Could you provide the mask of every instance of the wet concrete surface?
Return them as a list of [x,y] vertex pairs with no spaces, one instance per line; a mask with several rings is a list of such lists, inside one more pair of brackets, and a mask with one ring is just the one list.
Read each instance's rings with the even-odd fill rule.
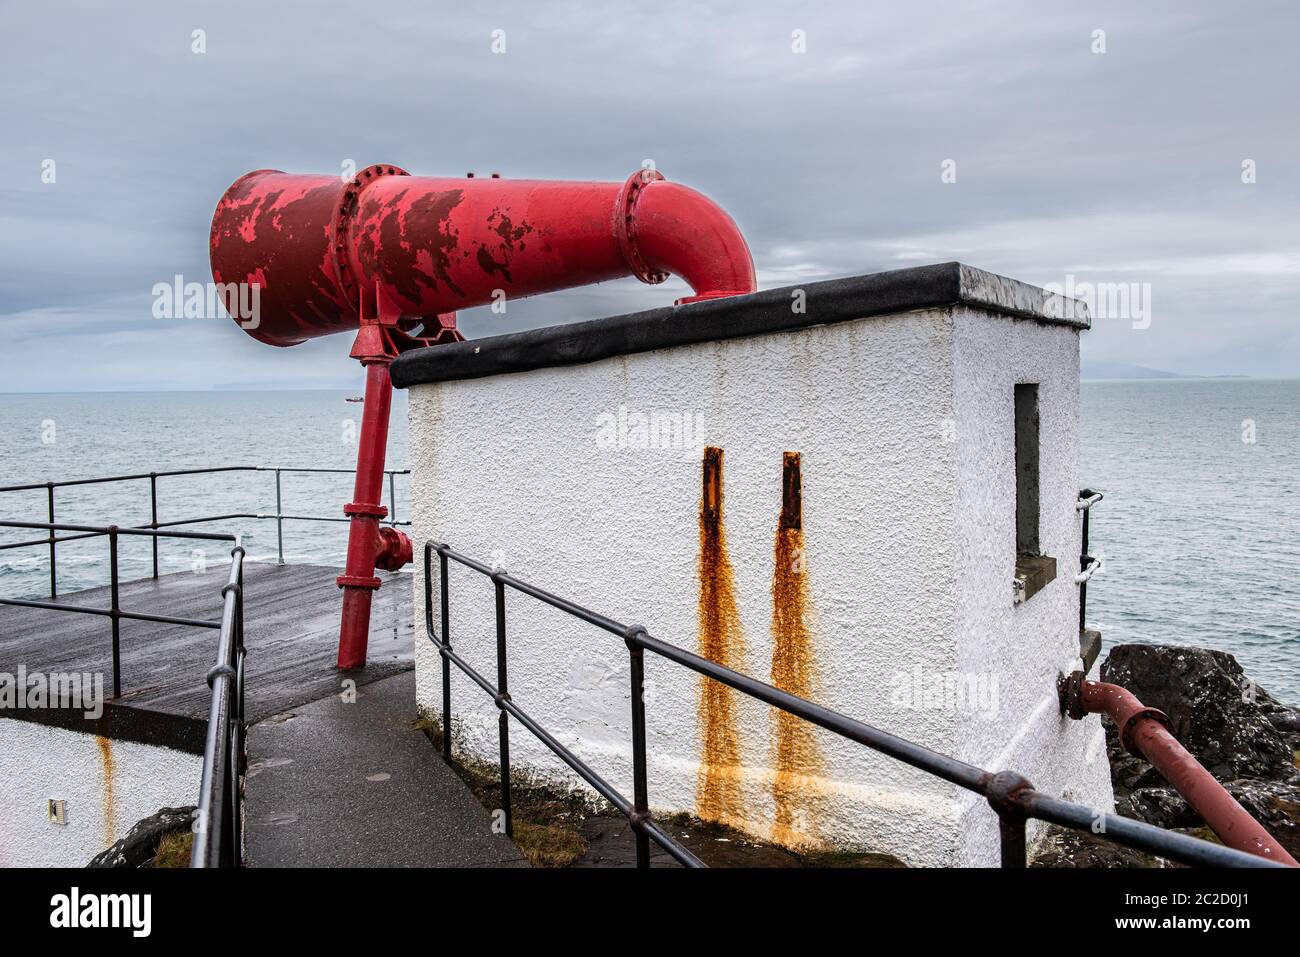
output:
[[[578,829],[586,843],[586,850],[582,857],[571,866],[577,868],[633,868],[637,866],[635,836],[628,821],[620,815],[600,815],[586,819]],[[651,840],[650,847],[650,864],[652,868],[681,868],[681,864]],[[669,832],[679,837],[679,829],[670,827]]]
[[415,673],[407,672],[356,688],[353,702],[337,693],[268,718],[249,729],[245,812],[247,862],[254,867],[527,867],[526,860],[506,835],[493,833],[490,814],[442,759],[423,732],[414,728]]
[[[335,580],[341,569],[314,565],[279,565],[249,562],[244,565],[247,718],[252,723],[338,691],[341,676],[336,668],[341,596]],[[121,698],[107,702],[101,721],[77,721],[80,712],[63,709],[31,709],[20,714],[24,720],[53,723],[116,740],[131,740],[202,754],[212,693],[204,678],[214,662],[217,631],[170,623],[122,619],[120,627]],[[62,613],[17,606],[0,606],[0,672],[14,672],[21,663],[31,672],[102,672],[107,691],[112,694],[112,626],[105,616]],[[411,575],[382,573],[385,583],[373,596],[367,666],[348,675],[359,686],[413,669],[413,620]],[[120,584],[119,607],[137,613],[210,620],[219,620],[229,567],[215,566],[205,571],[173,573]],[[110,588],[97,588],[59,595],[59,603],[106,609],[110,604]]]

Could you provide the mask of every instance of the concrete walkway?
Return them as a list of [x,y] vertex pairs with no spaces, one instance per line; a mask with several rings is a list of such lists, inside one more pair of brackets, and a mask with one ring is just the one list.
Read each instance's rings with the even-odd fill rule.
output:
[[415,672],[407,672],[356,688],[356,701],[347,704],[336,694],[268,718],[248,730],[249,769],[246,784],[246,835],[248,864],[262,867],[475,867],[528,866],[521,853],[505,835],[492,833],[490,815],[443,760],[422,731],[414,730]]

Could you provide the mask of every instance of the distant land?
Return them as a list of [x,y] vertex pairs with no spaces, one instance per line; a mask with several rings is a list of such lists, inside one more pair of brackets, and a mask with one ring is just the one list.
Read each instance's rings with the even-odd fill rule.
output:
[[1250,377],[1241,375],[1185,375],[1129,363],[1108,361],[1082,361],[1081,366],[1081,378],[1097,380],[1114,379],[1169,379],[1202,378],[1244,379]]

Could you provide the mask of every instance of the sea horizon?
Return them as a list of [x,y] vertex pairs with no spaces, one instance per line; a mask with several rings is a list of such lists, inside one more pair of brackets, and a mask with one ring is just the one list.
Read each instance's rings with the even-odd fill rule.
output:
[[[1300,672],[1294,653],[1300,640],[1300,554],[1293,531],[1300,528],[1300,507],[1285,492],[1300,466],[1300,379],[1188,378],[1141,380],[1085,380],[1081,385],[1080,487],[1099,489],[1107,497],[1093,510],[1091,551],[1107,562],[1088,590],[1088,622],[1102,631],[1104,647],[1127,642],[1195,645],[1230,651],[1259,685],[1284,700],[1300,703]],[[136,390],[14,394],[0,406],[4,460],[9,463],[9,484],[232,464],[353,469],[361,404],[343,401],[361,394],[357,388]],[[219,475],[163,482],[159,496],[163,517],[275,509],[271,479],[227,482]],[[60,491],[60,516],[81,521],[146,521],[147,492],[114,485]],[[350,489],[350,475],[304,476],[285,473],[285,510],[332,517]],[[285,560],[336,565],[342,563],[345,537],[335,523],[285,523]],[[0,552],[0,586],[19,597],[35,597],[49,585],[45,553],[35,548],[22,556]],[[60,587],[101,585],[103,556],[78,542],[60,549]],[[406,392],[397,390],[389,439],[388,467],[407,469]],[[274,522],[256,522],[244,530],[251,560],[276,560]],[[193,560],[192,549],[166,542],[160,551],[163,571],[183,570]],[[123,553],[124,572],[144,571],[147,550],[136,545]],[[404,476],[394,486],[399,517],[409,518],[409,486]],[[44,493],[0,513],[24,509],[44,521]],[[54,423],[56,441],[41,445],[40,423]],[[178,395],[178,406],[161,408],[146,397]],[[270,394],[280,397],[272,411],[248,398]],[[1247,419],[1256,423],[1252,436],[1241,433]],[[240,427],[257,419],[257,431]]]

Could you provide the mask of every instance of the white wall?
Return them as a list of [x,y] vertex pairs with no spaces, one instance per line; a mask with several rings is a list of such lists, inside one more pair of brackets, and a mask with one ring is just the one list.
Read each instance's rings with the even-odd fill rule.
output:
[[[85,866],[94,856],[125,835],[140,820],[165,807],[195,804],[203,761],[197,756],[150,745],[120,741],[14,719],[0,720],[0,866]],[[50,798],[65,800],[67,825],[56,825],[47,819],[47,803]]]
[[[997,676],[999,705],[995,711],[960,711],[957,757],[990,770],[1015,770],[1027,776],[1040,791],[1110,812],[1114,807],[1100,718],[1078,722],[1061,715],[1055,690],[1056,675],[1081,667],[1077,626],[1078,590],[1072,579],[1078,570],[1081,526],[1077,509],[1079,436],[1078,333],[1071,328],[1010,319],[991,321],[982,314],[963,307],[955,316],[954,371],[956,405],[958,529],[959,672]],[[1021,605],[1011,602],[1010,583],[1016,558],[1013,386],[1019,383],[1039,384],[1040,442],[1040,551],[1057,559],[1056,578]],[[993,866],[998,860],[996,815],[979,799],[967,802],[968,861]]]
[[[725,456],[725,523],[745,641],[741,670],[767,681],[771,665],[773,542],[781,501],[782,452],[802,452],[805,562],[818,681],[815,700],[945,753],[989,761],[1001,755],[1041,785],[1074,771],[1061,758],[1075,732],[1034,711],[1078,641],[1070,579],[1078,551],[1073,509],[1077,446],[1077,332],[956,306],[617,357],[585,365],[413,387],[410,405],[415,541],[438,540],[483,561],[497,553],[511,573],[619,620],[642,624],[659,639],[697,649],[700,450],[600,449],[596,416],[618,410],[703,413],[706,444],[721,446]],[[914,863],[984,862],[970,834],[985,823],[958,789],[819,730],[820,773],[805,781],[795,840],[892,852]],[[511,690],[515,702],[627,794],[631,791],[627,652],[620,640],[512,592],[508,599]],[[1061,551],[1058,581],[1023,608],[1012,610],[1009,569],[970,571],[972,561],[987,561],[985,540],[1014,508],[1014,491],[985,480],[1011,445],[1010,386],[1001,396],[1001,379],[1020,372],[1001,354],[999,372],[982,385],[978,365],[1010,335],[1039,365],[1061,432],[1044,451],[1044,466],[1062,470],[1045,497],[1045,539]],[[658,810],[694,810],[700,739],[697,722],[698,678],[647,655],[650,802]],[[989,727],[977,727],[955,710],[903,707],[891,695],[891,677],[918,667],[930,673],[976,668],[1005,670],[1003,709]],[[740,697],[737,722],[745,768],[736,822],[759,835],[772,835],[773,734],[769,709]],[[452,564],[450,600],[453,643],[489,678],[495,677],[492,587],[484,577]],[[485,695],[453,670],[453,706],[465,744],[488,760],[496,759],[496,711]],[[417,692],[420,708],[441,714],[440,664],[417,615]],[[517,726],[510,740],[514,762],[558,779],[575,780],[538,742]],[[972,508],[986,513],[977,528],[962,513]],[[416,576],[417,608],[423,608],[423,582]],[[1055,514],[1069,491],[1065,518]]]

